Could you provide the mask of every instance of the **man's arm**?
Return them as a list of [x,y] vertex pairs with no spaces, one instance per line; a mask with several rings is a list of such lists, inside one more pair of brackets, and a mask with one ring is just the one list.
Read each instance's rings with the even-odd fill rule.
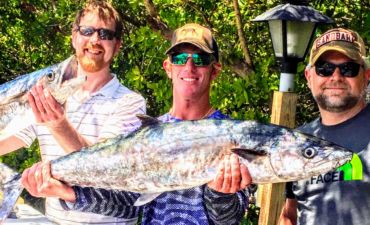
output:
[[15,136],[12,136],[10,137],[0,141],[0,155],[4,155],[8,153],[12,152],[18,149],[26,146],[26,143],[25,143],[20,139]]
[[286,201],[281,213],[279,223],[279,225],[295,225],[297,222],[297,200],[295,199],[295,195],[293,191],[293,182],[289,182],[287,183],[286,184],[286,189],[285,191]]
[[43,86],[37,83],[31,90],[28,96],[28,100],[35,116],[37,122],[46,126],[54,137],[58,143],[64,150],[65,152],[69,153],[91,145],[88,141],[79,134],[76,129],[72,126],[68,120],[65,115],[63,106],[57,102],[48,90],[44,90]]
[[248,170],[244,165],[239,163],[238,156],[235,154],[224,156],[223,164],[221,164],[215,180],[211,182],[205,187],[204,198],[209,217],[214,224],[239,224],[243,217],[248,206],[248,194],[246,188],[252,181]]
[[129,219],[138,217],[139,212],[143,207],[134,207],[133,204],[139,196],[139,194],[129,192],[114,190],[108,190],[96,188],[75,186],[71,187],[53,178],[50,172],[50,162],[44,162],[42,163],[38,163],[25,170],[22,175],[22,184],[33,196],[40,197],[55,197],[60,198],[62,207],[66,210],[71,210],[101,214],[103,215]]
[[66,201],[61,200],[61,204],[65,210],[73,210],[77,211],[94,213],[109,216],[128,219],[139,217],[138,216],[143,207],[137,207],[133,206],[135,202],[139,196],[139,194],[124,191],[100,189],[101,188],[84,187],[74,186],[73,189],[76,197],[75,202],[71,204]]
[[297,201],[298,200],[294,199],[287,198],[281,214],[280,216],[279,225],[296,225],[297,221]]
[[[65,152],[69,153],[91,145],[92,144],[79,133],[66,118],[64,111],[63,106],[58,103],[50,93],[49,91],[45,91],[41,85],[37,85],[31,89],[31,93],[28,98],[37,122],[45,125],[61,147],[63,148]],[[136,116],[136,114],[145,114],[146,110],[145,104],[145,100],[141,95],[135,94],[128,94],[116,103],[116,109],[111,109],[115,111],[112,116],[105,121],[104,125],[101,129],[98,141],[102,141],[105,139],[114,137],[121,134],[127,134],[136,129],[141,124],[139,119]]]

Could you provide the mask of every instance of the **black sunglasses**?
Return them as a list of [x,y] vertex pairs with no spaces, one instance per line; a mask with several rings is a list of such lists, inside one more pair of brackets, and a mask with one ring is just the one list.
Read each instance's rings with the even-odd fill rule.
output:
[[315,64],[315,68],[316,74],[323,77],[327,77],[332,75],[337,67],[339,68],[340,72],[341,75],[345,77],[356,77],[359,73],[359,72],[361,65],[357,63],[353,62],[347,62],[340,64],[334,64],[329,62],[323,61],[317,61]]
[[91,36],[96,32],[98,32],[98,35],[101,40],[111,40],[116,36],[116,32],[108,29],[102,28],[95,29],[95,28],[88,26],[78,26],[77,29],[81,35],[86,36]]
[[170,57],[171,63],[175,65],[185,65],[189,57],[191,57],[195,66],[206,66],[210,65],[214,58],[212,54],[204,53],[174,53],[170,55]]

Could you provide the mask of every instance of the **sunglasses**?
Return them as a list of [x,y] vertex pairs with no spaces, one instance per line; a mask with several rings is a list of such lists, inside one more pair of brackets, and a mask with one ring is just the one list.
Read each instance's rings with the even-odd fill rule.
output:
[[316,74],[323,77],[327,77],[332,75],[337,67],[339,68],[340,72],[341,75],[345,77],[356,77],[359,73],[359,72],[361,65],[357,63],[353,62],[347,62],[340,64],[334,64],[329,62],[323,61],[319,61],[315,63],[315,68]]
[[214,58],[212,54],[204,53],[175,53],[169,56],[172,64],[177,65],[185,65],[189,57],[191,57],[195,66],[207,66],[211,64],[212,61],[213,63]]
[[98,35],[101,40],[111,40],[116,36],[116,32],[108,29],[102,28],[95,29],[95,28],[88,26],[78,26],[77,29],[81,35],[89,37],[93,35],[96,32],[98,32]]

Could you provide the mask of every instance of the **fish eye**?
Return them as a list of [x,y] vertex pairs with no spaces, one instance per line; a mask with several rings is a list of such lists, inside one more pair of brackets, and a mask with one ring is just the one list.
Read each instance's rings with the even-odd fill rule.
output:
[[49,81],[53,81],[55,77],[55,76],[54,72],[50,72],[52,73],[48,73],[46,76],[48,80]]
[[306,158],[310,159],[316,156],[317,154],[317,150],[313,148],[309,147],[311,148],[307,148],[303,150],[302,151],[302,155]]

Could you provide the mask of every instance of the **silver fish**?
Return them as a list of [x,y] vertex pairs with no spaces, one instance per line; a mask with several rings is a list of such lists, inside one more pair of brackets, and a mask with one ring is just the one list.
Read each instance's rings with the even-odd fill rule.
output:
[[[81,150],[55,160],[51,161],[51,172],[54,177],[72,185],[89,186],[110,189],[117,189],[140,193],[141,197],[134,205],[140,205],[150,201],[163,192],[189,188],[207,183],[215,178],[218,166],[224,155],[233,152],[239,155],[240,162],[247,165],[254,184],[284,182],[303,179],[330,171],[351,160],[353,155],[351,151],[329,142],[288,129],[273,125],[266,125],[251,121],[223,120],[211,120],[185,121],[174,123],[161,123],[151,117],[140,115],[144,127],[126,136],[120,136]],[[18,182],[13,178],[12,183]],[[4,214],[1,208],[0,214]]]
[[86,79],[86,76],[77,76],[77,62],[74,56],[72,56],[62,62],[54,65],[31,73],[20,76],[13,80],[0,85],[0,141],[35,123],[35,119],[28,102],[27,95],[28,91],[38,82],[44,85],[44,89],[48,88],[53,96],[59,103],[63,104],[69,96],[79,88],[83,84]]

